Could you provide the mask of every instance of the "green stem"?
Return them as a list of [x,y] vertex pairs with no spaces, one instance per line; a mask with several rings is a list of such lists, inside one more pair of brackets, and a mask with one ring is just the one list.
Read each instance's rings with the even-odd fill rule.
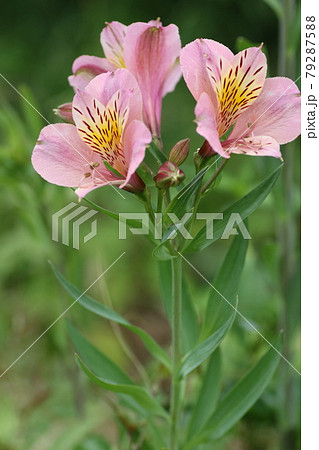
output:
[[172,260],[172,372],[171,395],[171,419],[170,442],[170,450],[178,450],[178,428],[180,404],[181,388],[180,380],[178,378],[178,371],[182,356],[181,343],[181,321],[182,299],[182,264],[181,257],[178,256]]
[[147,187],[143,192],[144,193],[137,193],[135,194],[138,199],[142,200],[142,201],[144,204],[146,211],[149,213],[150,217],[151,220],[154,225],[155,221],[155,217],[153,208],[151,200],[151,194]]
[[[150,380],[146,371],[143,365],[135,355],[126,342],[122,332],[121,328],[118,323],[111,321],[110,324],[115,336],[117,339],[127,357],[129,358],[139,373],[145,385],[149,388],[151,388]],[[114,309],[109,290],[106,282],[106,278],[104,277],[100,284],[99,282],[100,289],[100,293],[105,302],[108,307]],[[104,266],[101,261],[98,268],[98,273],[102,273]]]
[[171,202],[170,193],[168,189],[166,190],[165,191],[164,197],[165,203],[166,208],[170,203]]
[[220,165],[219,166],[208,181],[204,184],[201,190],[201,193],[204,194],[204,193],[209,187],[221,172],[229,160],[229,159],[224,158]]
[[158,189],[157,206],[157,212],[159,213],[163,212],[162,211],[163,195],[164,193],[162,189]]

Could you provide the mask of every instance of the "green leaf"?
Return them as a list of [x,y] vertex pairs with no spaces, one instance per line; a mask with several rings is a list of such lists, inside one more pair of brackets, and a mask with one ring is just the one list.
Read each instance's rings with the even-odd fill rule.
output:
[[198,342],[199,332],[198,318],[188,287],[186,280],[183,277],[182,284],[182,343],[183,351],[186,352],[193,347]]
[[68,320],[67,323],[67,330],[73,344],[77,352],[85,363],[96,375],[105,377],[107,375],[109,382],[129,385],[130,384],[134,384],[132,380],[111,360],[103,353],[95,347],[82,336],[73,326]]
[[[206,167],[201,170],[185,187],[178,192],[166,209],[163,215],[163,224],[168,224],[171,220],[168,215],[169,213],[173,213],[180,219],[182,218],[192,197],[200,186],[203,177],[208,169]],[[176,256],[171,250],[168,246],[168,242],[173,231],[176,230],[178,233],[178,224],[173,224],[169,229],[165,231],[161,242],[153,251],[153,257],[158,260],[169,260],[175,258]]]
[[[90,204],[95,209],[101,212],[111,218],[119,222],[125,222],[126,225],[132,228],[140,228],[141,224],[140,220],[125,218],[119,214],[112,211],[106,209],[98,205],[94,202],[86,197],[85,196],[82,200]],[[146,239],[148,239],[152,244],[157,245],[158,241],[157,241],[152,237],[151,233],[149,233],[144,235]],[[70,188],[74,191],[76,190],[72,188]]]
[[100,316],[113,321],[123,326],[131,331],[136,334],[140,338],[151,355],[160,361],[170,372],[171,368],[171,362],[167,354],[148,333],[141,328],[137,326],[132,325],[121,316],[110,309],[104,305],[97,302],[89,297],[83,297],[78,301],[83,307]]
[[[106,209],[102,207],[101,207],[91,200],[90,201],[87,197],[83,197],[85,198],[81,199],[88,203],[92,206],[97,210],[110,217],[117,221],[125,220],[119,215],[119,214]],[[136,228],[140,228],[141,224],[139,220],[131,219],[127,218],[129,219],[125,219],[126,224],[132,227]],[[74,190],[76,189],[71,189]]]
[[[185,446],[185,450],[187,450],[202,442],[209,440],[210,441],[220,438],[222,436],[239,421],[260,397],[271,379],[277,367],[280,360],[280,355],[271,347],[266,353],[252,369],[229,391],[220,403],[203,430]],[[281,335],[274,344],[275,348],[281,351]]]
[[76,358],[84,372],[95,382],[105,388],[111,391],[130,396],[137,406],[133,405],[135,410],[137,410],[146,417],[150,413],[166,417],[167,415],[157,401],[151,397],[145,388],[134,384],[132,380],[112,361],[89,342],[67,321],[67,326],[70,337],[77,352]]
[[163,223],[171,221],[167,214],[170,213],[174,213],[179,219],[183,216],[187,209],[190,200],[195,193],[199,187],[206,172],[207,172],[207,168],[204,168],[186,185],[180,190],[172,200],[165,210],[163,218]]
[[202,250],[220,238],[224,232],[227,224],[232,213],[236,213],[240,214],[242,220],[246,219],[266,198],[274,185],[280,173],[282,165],[281,165],[261,182],[256,188],[251,191],[245,196],[236,202],[224,211],[222,220],[217,220],[214,225],[214,235],[213,239],[207,239],[206,234],[206,226],[202,227],[194,238],[182,253]]
[[[152,175],[148,169],[146,168],[148,167],[146,162],[145,159],[141,165],[137,168],[136,172],[141,179],[142,179],[146,186],[150,186],[154,185],[154,180]],[[151,169],[150,166],[149,169]]]
[[64,278],[63,276],[52,263],[50,263],[57,278],[60,283],[73,298],[76,299],[79,304],[88,310],[102,317],[117,323],[123,326],[139,336],[142,341],[149,352],[170,370],[171,370],[171,361],[167,354],[156,342],[149,334],[139,327],[133,325],[120,315],[106,306],[97,302],[85,294],[71,283]]
[[186,377],[186,376],[206,360],[216,349],[221,343],[227,333],[231,327],[235,317],[235,311],[233,311],[230,318],[217,330],[210,336],[185,355],[182,361],[182,363],[178,374],[180,378]]
[[205,426],[209,418],[214,411],[216,406],[220,390],[221,382],[221,357],[220,350],[218,347],[210,357],[202,383],[201,389],[198,396],[197,401],[193,409],[191,418],[188,427],[188,441]]
[[170,322],[171,322],[172,318],[172,281],[171,266],[171,262],[167,261],[158,261],[158,276],[160,287],[161,294],[166,313]]
[[141,386],[130,384],[119,384],[110,382],[107,378],[97,376],[85,365],[78,355],[76,355],[76,360],[79,365],[89,378],[97,384],[107,390],[128,395],[130,396],[145,409],[148,413],[162,417],[168,420],[168,415],[158,402],[150,396],[145,388]]
[[154,142],[152,142],[148,148],[149,151],[155,159],[156,159],[157,163],[161,165],[167,161],[167,159],[164,153],[156,146]]
[[[186,281],[183,278],[182,283],[182,344],[183,352],[186,352],[195,346],[198,340],[199,331],[197,315],[192,301]],[[171,267],[171,263],[167,261],[161,261],[158,263],[159,273],[159,278],[162,297],[165,309],[168,317],[171,323],[172,317],[172,286]]]
[[118,180],[123,180],[123,175],[121,174],[105,160],[103,160],[103,162],[105,166],[115,177],[116,178],[120,179]]
[[163,236],[162,242],[155,247],[152,253],[153,256],[156,260],[161,261],[167,261],[177,257],[177,255],[173,253],[173,251],[169,246],[169,238],[174,230],[178,231],[178,229],[176,225],[171,226],[168,230],[167,229]]
[[215,289],[211,288],[204,316],[203,325],[201,331],[201,340],[206,338],[213,332],[220,328],[221,325],[225,323],[233,310],[231,305],[235,305],[240,279],[244,265],[248,245],[248,241],[243,238],[241,234],[239,234],[234,237],[223,263],[213,284]]

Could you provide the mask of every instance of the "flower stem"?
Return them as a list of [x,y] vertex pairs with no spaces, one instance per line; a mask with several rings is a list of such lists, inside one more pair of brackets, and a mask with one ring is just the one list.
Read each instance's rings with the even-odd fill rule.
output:
[[148,188],[147,188],[142,192],[144,193],[137,193],[135,194],[138,199],[142,200],[142,201],[144,204],[146,210],[149,214],[152,223],[155,223],[155,217],[153,208],[151,200],[151,194]]
[[229,159],[224,158],[219,166],[208,181],[205,183],[201,190],[201,193],[204,194],[205,192],[217,177],[221,172],[225,166]]
[[181,387],[180,381],[178,378],[178,371],[182,356],[181,341],[181,321],[182,299],[182,265],[181,257],[178,256],[172,260],[172,337],[172,372],[171,395],[171,419],[170,442],[170,450],[178,450],[178,426],[180,405]]
[[167,189],[164,194],[165,206],[166,208],[170,203],[171,201],[169,189]]
[[162,211],[163,195],[164,193],[162,189],[158,189],[157,206],[157,212],[159,213],[163,212]]

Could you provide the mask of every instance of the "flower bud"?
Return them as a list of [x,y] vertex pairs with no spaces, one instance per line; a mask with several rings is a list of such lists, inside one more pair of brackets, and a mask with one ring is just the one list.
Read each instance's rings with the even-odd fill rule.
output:
[[157,187],[161,189],[167,189],[178,185],[184,180],[185,176],[184,172],[178,168],[176,164],[170,161],[166,161],[159,169],[158,174],[154,178]]
[[53,110],[55,114],[65,121],[70,123],[74,124],[72,113],[72,103],[66,103],[59,106],[55,109]]
[[198,153],[202,158],[207,158],[213,156],[217,154],[212,148],[206,139],[203,144]]
[[191,139],[188,138],[181,140],[174,145],[169,154],[168,160],[172,162],[179,166],[185,161],[188,155],[190,146],[190,140]]

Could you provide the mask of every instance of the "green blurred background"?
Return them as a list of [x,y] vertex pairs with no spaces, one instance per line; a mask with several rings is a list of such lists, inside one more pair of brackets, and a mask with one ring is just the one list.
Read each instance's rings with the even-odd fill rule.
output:
[[[1,373],[73,302],[57,283],[47,262],[51,259],[67,278],[84,290],[125,250],[125,257],[89,292],[92,296],[113,306],[126,317],[148,330],[161,344],[166,345],[170,339],[169,328],[163,313],[157,280],[157,267],[151,256],[151,247],[142,237],[131,236],[125,241],[118,240],[117,224],[98,213],[98,236],[76,250],[51,240],[51,215],[75,199],[74,191],[45,183],[34,171],[30,162],[31,153],[40,130],[47,123],[0,77],[0,172],[1,200],[0,273],[1,297],[0,332],[0,369]],[[118,20],[126,24],[160,17],[164,24],[178,24],[183,46],[198,37],[212,38],[238,51],[245,42],[264,43],[268,58],[268,76],[288,75],[296,79],[299,73],[299,5],[285,0],[284,6],[275,0],[245,0],[165,1],[154,3],[147,1],[61,1],[19,0],[1,5],[0,70],[2,75],[29,100],[49,122],[57,121],[51,109],[72,99],[72,91],[67,82],[73,60],[81,54],[103,55],[98,36],[106,21]],[[0,380],[0,449],[60,449],[95,450],[108,448],[104,440],[115,441],[116,430],[108,395],[88,382],[76,367],[63,320],[59,320]],[[282,149],[286,165],[273,193],[250,219],[251,240],[239,294],[239,309],[270,341],[279,329],[286,329],[285,356],[299,367],[299,196],[300,145],[298,141]],[[269,388],[245,418],[213,448],[240,450],[299,449],[299,376],[283,361]],[[204,211],[218,211],[249,191],[268,173],[280,163],[276,159],[233,156],[218,187],[202,207]],[[232,385],[266,349],[266,343],[239,319],[223,344],[224,390]],[[181,80],[175,92],[164,99],[162,131],[166,152],[180,138],[191,137],[193,150],[201,145],[193,120],[194,101]],[[117,340],[117,330],[75,305],[67,316],[92,342],[138,379],[133,366]],[[190,259],[208,279],[213,280],[228,247],[228,242],[221,241]],[[113,189],[103,188],[91,194],[90,198],[106,208],[116,211],[137,211],[141,208],[128,193],[123,200]],[[202,311],[207,297],[207,285],[185,266],[198,312]],[[146,365],[149,357],[138,342],[126,335],[140,361]],[[184,171],[192,173],[192,162],[190,157]]]

